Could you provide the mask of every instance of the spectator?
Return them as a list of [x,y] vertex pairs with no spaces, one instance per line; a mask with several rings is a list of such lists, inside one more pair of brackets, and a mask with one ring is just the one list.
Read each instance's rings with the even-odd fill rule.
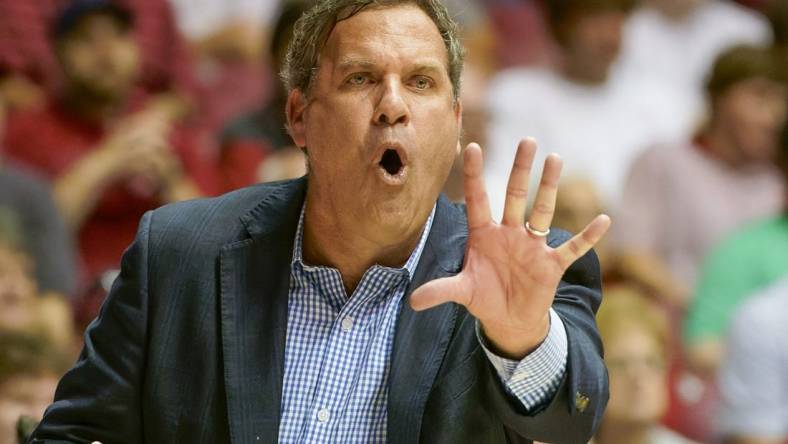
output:
[[704,101],[702,96],[704,77],[719,54],[733,46],[746,45],[764,45],[770,42],[770,32],[766,20],[758,14],[729,1],[719,0],[643,0],[642,6],[633,13],[625,29],[620,67],[625,76],[641,77],[646,76],[652,77],[657,81],[667,83],[679,88],[682,94],[686,95],[694,110],[701,112]]
[[686,306],[704,257],[712,246],[733,230],[755,219],[778,213],[783,204],[782,183],[778,170],[773,164],[780,129],[785,119],[787,93],[781,78],[780,65],[769,50],[750,47],[737,47],[727,51],[718,58],[709,76],[706,89],[712,111],[710,122],[693,141],[674,145],[658,145],[642,153],[634,163],[624,188],[624,196],[613,238],[620,255],[620,266],[629,277],[640,282],[652,282],[652,287],[677,306]]
[[722,407],[718,419],[719,434],[727,438],[730,444],[782,444],[788,441],[788,406],[784,403],[788,393],[788,329],[785,319],[788,308],[788,281],[783,280],[744,303],[737,311],[733,318],[727,343],[727,351],[720,373],[720,389],[722,397]]
[[0,350],[2,354],[0,361],[0,444],[15,444],[22,441],[17,439],[17,423],[23,416],[35,421],[40,421],[46,408],[52,401],[59,378],[65,373],[71,364],[72,360],[68,353],[60,349],[41,336],[0,331]]
[[[783,204],[780,214],[755,222],[728,237],[712,250],[705,260],[696,289],[696,294],[688,314],[685,327],[685,339],[692,364],[698,369],[710,373],[717,369],[723,354],[723,340],[731,314],[742,301],[758,290],[768,286],[788,274],[788,211],[788,198],[783,194]],[[788,125],[783,129],[776,163],[782,172],[784,184],[788,184]],[[754,194],[749,197],[754,200],[759,194]]]
[[117,267],[121,253],[134,236],[138,222],[143,213],[164,203],[193,197],[212,189],[214,170],[207,156],[174,123],[179,111],[170,101],[146,100],[144,94],[135,92],[140,66],[139,49],[131,34],[133,18],[128,11],[108,1],[96,0],[79,0],[72,3],[57,20],[54,34],[57,57],[63,73],[63,90],[42,110],[10,114],[4,147],[9,158],[37,171],[52,181],[55,200],[65,220],[78,234],[80,255],[86,270],[87,282],[92,282],[106,270]]
[[[49,37],[49,26],[72,0],[47,0],[25,1],[0,0],[0,58],[0,94],[7,93],[6,97],[12,99],[11,108],[31,108],[43,100],[47,93],[56,89],[59,79],[56,59]],[[167,0],[118,0],[117,4],[127,7],[137,19],[134,36],[141,48],[142,60],[140,84],[150,93],[169,91],[190,94],[196,92],[196,83],[191,71],[191,62],[186,45],[177,30],[171,8]]]
[[621,287],[608,292],[597,316],[597,320],[605,349],[605,359],[610,379],[610,397],[604,418],[595,438],[595,444],[692,444],[688,440],[658,424],[668,407],[668,390],[667,367],[670,338],[667,317],[638,293]]
[[[305,164],[303,156],[298,149],[292,146],[292,142],[285,129],[285,111],[286,93],[281,82],[276,82],[272,98],[261,109],[239,117],[230,123],[221,136],[222,153],[221,157],[222,173],[225,189],[229,190],[268,180],[284,179],[301,176],[305,171]],[[291,39],[295,23],[309,5],[308,0],[286,2],[274,27],[270,43],[270,55],[271,65],[275,73],[281,71],[285,58],[287,47]]]
[[[691,124],[681,103],[673,99],[670,93],[656,85],[633,81],[621,82],[614,77],[611,69],[619,54],[623,29],[632,2],[625,0],[603,0],[591,2],[579,0],[548,0],[545,5],[551,30],[561,49],[561,60],[555,69],[521,68],[504,71],[491,81],[489,104],[492,119],[489,131],[490,153],[486,163],[493,214],[501,214],[503,202],[494,196],[504,195],[508,170],[518,138],[524,134],[532,136],[539,142],[540,150],[533,165],[541,165],[547,152],[556,152],[562,156],[567,173],[587,176],[593,181],[613,211],[618,207],[620,191],[631,161],[645,146],[660,141],[685,137]],[[538,180],[539,174],[532,174],[533,184]]]

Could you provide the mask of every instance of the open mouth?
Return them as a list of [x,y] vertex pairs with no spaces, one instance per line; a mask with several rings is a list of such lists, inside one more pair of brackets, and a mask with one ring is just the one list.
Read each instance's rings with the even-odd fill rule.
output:
[[379,176],[386,184],[394,186],[402,186],[406,181],[409,168],[408,164],[407,151],[397,143],[384,145],[381,149],[381,153],[376,166]]
[[404,167],[403,161],[398,153],[395,149],[386,149],[378,165],[384,170],[391,176],[395,176],[399,175],[402,171]]

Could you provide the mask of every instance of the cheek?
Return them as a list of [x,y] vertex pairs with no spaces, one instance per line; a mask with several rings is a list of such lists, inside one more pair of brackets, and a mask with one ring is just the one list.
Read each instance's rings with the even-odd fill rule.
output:
[[78,77],[83,76],[89,71],[92,64],[92,58],[89,52],[84,50],[80,47],[75,47],[67,51],[63,58],[64,67],[70,74]]

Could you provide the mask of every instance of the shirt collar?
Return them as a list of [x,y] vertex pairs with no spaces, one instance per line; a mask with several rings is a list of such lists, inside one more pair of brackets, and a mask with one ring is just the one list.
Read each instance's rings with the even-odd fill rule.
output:
[[[408,259],[404,265],[397,269],[407,271],[410,279],[414,274],[431,229],[436,209],[436,205],[434,205],[425,225],[418,243]],[[303,233],[305,210],[305,203],[301,210],[294,243],[293,256],[291,264],[291,268],[298,266],[307,272],[318,269],[322,267],[308,265],[303,262],[302,251]]]

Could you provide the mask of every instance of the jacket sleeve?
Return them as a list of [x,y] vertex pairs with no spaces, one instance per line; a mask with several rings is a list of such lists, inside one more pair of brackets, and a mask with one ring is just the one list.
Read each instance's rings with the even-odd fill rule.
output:
[[147,263],[149,236],[152,213],[148,212],[141,221],[135,241],[124,253],[120,272],[98,316],[87,329],[84,338],[84,347],[78,360],[59,382],[53,404],[47,409],[41,422],[31,438],[31,443],[90,443],[94,441],[117,443],[142,443],[141,378],[145,356],[148,303],[148,276]]
[[[504,389],[498,375],[492,365],[487,366],[488,370],[483,379],[490,397],[489,401],[506,427],[511,441],[516,442],[528,439],[559,444],[586,443],[591,439],[601,420],[609,395],[607,370],[604,364],[602,345],[596,325],[595,314],[601,302],[601,280],[598,260],[593,250],[578,260],[567,270],[560,284],[552,307],[564,323],[568,341],[568,351],[566,373],[556,394],[541,410],[526,412],[521,403]],[[550,238],[550,245],[554,247],[570,239],[569,233],[557,231],[557,235]]]

